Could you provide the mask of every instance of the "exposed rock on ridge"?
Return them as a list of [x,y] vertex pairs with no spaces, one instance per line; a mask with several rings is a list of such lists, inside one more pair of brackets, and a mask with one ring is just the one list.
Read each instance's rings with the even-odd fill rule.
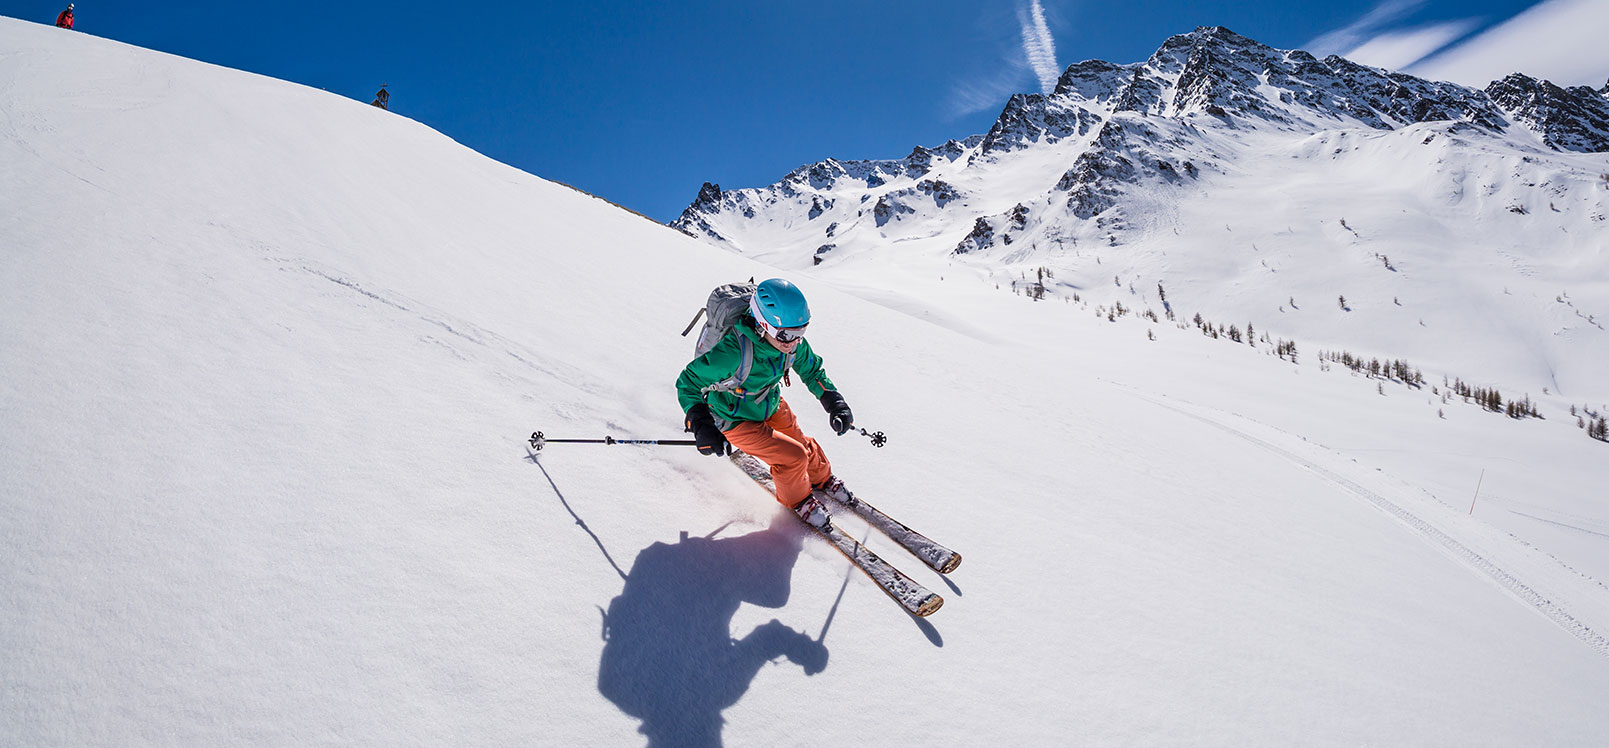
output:
[[[1012,95],[987,133],[933,148],[918,146],[904,159],[840,162],[832,159],[801,167],[771,187],[724,192],[709,183],[672,226],[740,248],[753,221],[779,222],[800,235],[800,247],[850,247],[913,237],[917,227],[951,233],[956,253],[978,253],[1033,232],[1076,233],[1076,222],[1093,222],[1103,239],[1130,224],[1123,213],[1136,197],[1155,203],[1221,166],[1214,145],[1223,133],[1269,131],[1313,134],[1361,127],[1385,132],[1427,122],[1451,122],[1461,130],[1495,137],[1519,127],[1537,134],[1539,146],[1569,152],[1609,152],[1609,89],[1565,88],[1516,73],[1481,90],[1366,66],[1333,55],[1321,60],[1302,50],[1277,50],[1218,26],[1170,37],[1147,61],[1123,65],[1091,59],[1068,66],[1051,94]],[[990,188],[989,169],[1023,169],[1022,164],[1043,164],[1042,182],[1011,180],[1009,187]]]
[[1562,88],[1546,81],[1516,73],[1491,83],[1484,92],[1517,122],[1539,134],[1544,144],[1556,150],[1583,152],[1609,152],[1609,97],[1609,84],[1602,93],[1587,87]]

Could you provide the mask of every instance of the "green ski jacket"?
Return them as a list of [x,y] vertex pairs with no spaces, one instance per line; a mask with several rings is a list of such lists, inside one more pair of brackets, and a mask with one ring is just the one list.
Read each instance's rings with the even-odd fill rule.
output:
[[[740,422],[762,422],[776,413],[781,397],[781,385],[790,366],[813,395],[818,398],[825,392],[836,388],[827,376],[821,358],[813,352],[807,340],[801,340],[792,355],[784,354],[765,341],[751,317],[745,316],[710,350],[686,366],[677,381],[678,400],[684,413],[700,401],[708,404],[719,428],[725,431]],[[745,358],[744,348],[749,349],[751,361],[747,375],[739,378]]]

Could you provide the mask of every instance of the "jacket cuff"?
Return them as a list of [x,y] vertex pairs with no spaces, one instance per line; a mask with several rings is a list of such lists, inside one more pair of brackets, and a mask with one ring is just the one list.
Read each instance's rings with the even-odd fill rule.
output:
[[847,406],[845,399],[840,393],[834,390],[827,390],[821,395],[820,400],[824,410],[830,414],[836,410]]

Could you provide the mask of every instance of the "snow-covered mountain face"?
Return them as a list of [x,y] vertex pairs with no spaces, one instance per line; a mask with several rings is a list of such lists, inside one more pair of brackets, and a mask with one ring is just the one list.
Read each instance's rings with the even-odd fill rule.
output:
[[[1172,307],[1285,332],[1310,344],[1427,360],[1447,371],[1508,382],[1509,387],[1579,389],[1609,370],[1609,341],[1601,327],[1609,315],[1609,222],[1609,89],[1564,88],[1517,73],[1480,90],[1264,45],[1217,26],[1168,39],[1146,62],[1123,65],[1091,60],[1068,66],[1052,95],[1013,95],[988,133],[883,161],[825,161],[800,168],[769,187],[726,191],[708,183],[673,226],[699,238],[784,266],[821,265],[824,273],[882,261],[940,269],[961,265],[993,284],[1044,267],[1058,280],[1048,290],[1092,299],[1157,305],[1164,286]],[[1494,323],[1450,314],[1437,298],[1482,299],[1500,321],[1490,333],[1508,338],[1504,347],[1540,354],[1524,361],[1483,357],[1447,344],[1449,325],[1467,334]]]

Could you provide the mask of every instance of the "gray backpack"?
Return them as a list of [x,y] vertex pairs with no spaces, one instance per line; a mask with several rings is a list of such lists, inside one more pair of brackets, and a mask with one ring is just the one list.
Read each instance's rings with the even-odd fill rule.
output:
[[704,355],[717,344],[749,308],[751,298],[757,288],[753,282],[720,285],[711,291],[704,308],[700,309],[681,335],[686,337],[701,317],[706,319],[696,343],[695,357]]
[[[721,285],[712,290],[704,307],[697,312],[682,334],[685,338],[702,317],[706,320],[695,345],[695,357],[702,356],[716,346],[749,309],[751,298],[757,288],[752,282]],[[753,358],[752,342],[747,336],[738,335],[742,362],[732,376],[706,387],[704,392],[717,391],[730,392],[757,400],[766,396],[772,388],[767,388],[758,392],[745,392],[741,386],[752,370]],[[785,355],[783,383],[791,383],[788,374],[793,362],[793,352]]]

